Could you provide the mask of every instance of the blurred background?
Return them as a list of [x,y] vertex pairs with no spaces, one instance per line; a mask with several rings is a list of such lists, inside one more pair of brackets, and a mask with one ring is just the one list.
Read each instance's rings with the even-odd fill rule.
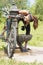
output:
[[[13,2],[17,5],[18,9],[21,9],[24,10],[24,9],[30,11],[31,14],[37,16],[39,22],[38,24],[39,25],[38,28],[36,30],[33,29],[33,22],[29,24],[31,24],[31,33],[33,35],[32,39],[30,41],[28,41],[28,44],[29,46],[38,46],[38,47],[43,47],[43,0],[0,0],[0,34],[3,31],[3,28],[6,22],[6,16],[5,16],[5,13],[2,12],[1,9],[5,9],[5,10],[9,11],[9,9],[12,5]],[[0,65],[3,65],[4,62],[4,65],[6,64],[6,65],[15,65],[16,64],[16,65],[31,65],[32,64],[18,63],[18,62],[12,60],[9,60],[8,61],[6,60],[6,63],[4,59],[0,60]],[[4,46],[6,46],[6,43],[4,41],[0,40],[0,50],[2,50]],[[26,31],[22,31],[21,28],[20,28],[23,24],[22,22],[19,23],[19,34],[22,34],[22,33],[25,34]],[[36,64],[36,62],[34,63],[32,65],[41,65],[41,64]],[[10,63],[8,64],[8,63]],[[43,65],[43,64],[42,64]]]

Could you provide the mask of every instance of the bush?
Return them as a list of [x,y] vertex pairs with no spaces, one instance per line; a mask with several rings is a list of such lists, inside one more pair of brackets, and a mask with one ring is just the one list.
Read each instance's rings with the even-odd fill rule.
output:
[[39,19],[37,20],[43,21],[43,15],[34,15]]

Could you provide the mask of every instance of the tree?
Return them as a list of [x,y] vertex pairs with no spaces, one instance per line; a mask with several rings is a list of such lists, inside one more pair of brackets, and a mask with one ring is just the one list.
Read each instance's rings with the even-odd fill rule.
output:
[[35,15],[35,5],[32,5],[30,8],[30,12]]
[[14,0],[14,1],[18,7],[18,8],[22,9],[26,9],[27,7],[27,1],[29,0]]
[[12,5],[13,1],[17,6],[18,8],[22,9],[26,9],[27,7],[27,1],[29,0],[0,0],[0,8],[7,6],[8,6]]
[[42,20],[43,20],[43,0],[36,0],[36,3],[35,14],[39,15],[39,19]]

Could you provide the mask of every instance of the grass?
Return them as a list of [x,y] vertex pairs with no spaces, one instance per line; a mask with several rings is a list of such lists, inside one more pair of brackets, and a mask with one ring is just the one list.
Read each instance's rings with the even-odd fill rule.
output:
[[37,29],[35,31],[31,26],[31,33],[33,36],[29,44],[33,46],[39,46],[43,47],[43,22],[40,22],[39,20],[39,25]]
[[39,63],[35,62],[31,63],[21,62],[17,62],[15,59],[15,61],[11,59],[1,59],[0,61],[0,65],[43,65],[43,63]]

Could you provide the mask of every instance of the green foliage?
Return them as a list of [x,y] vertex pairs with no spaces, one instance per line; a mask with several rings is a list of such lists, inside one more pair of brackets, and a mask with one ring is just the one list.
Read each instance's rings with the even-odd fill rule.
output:
[[39,19],[42,20],[43,20],[43,0],[36,0],[36,5],[35,14],[39,15]]
[[0,18],[2,16],[2,12],[0,12]]
[[9,4],[9,0],[0,0],[0,6],[1,8],[8,5]]
[[22,9],[26,9],[27,7],[27,1],[29,0],[0,0],[0,8],[7,6],[5,7],[9,6],[8,7],[14,2],[18,7],[18,8]]
[[35,10],[36,14],[40,14],[43,15],[43,0],[36,0],[36,12]]
[[30,8],[31,13],[37,16],[40,21],[43,21],[43,0],[35,0],[35,2]]
[[4,24],[6,20],[6,18],[4,17],[0,17],[0,25],[3,23]]
[[18,7],[18,8],[22,9],[26,9],[27,7],[27,0],[14,0]]
[[32,5],[30,8],[30,12],[33,14],[35,14],[35,5]]

